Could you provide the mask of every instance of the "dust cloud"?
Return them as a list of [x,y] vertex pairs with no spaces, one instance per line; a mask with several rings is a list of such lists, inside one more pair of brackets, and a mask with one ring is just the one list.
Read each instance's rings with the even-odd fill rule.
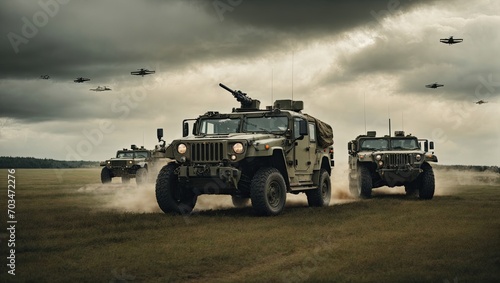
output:
[[[104,184],[98,183],[85,185],[77,190],[78,193],[92,194],[95,198],[94,209],[101,211],[116,211],[134,213],[154,213],[161,212],[156,200],[154,182],[142,185],[137,185],[134,178],[130,182],[125,184],[121,183],[121,178],[114,178],[110,184]],[[347,165],[341,169],[336,167],[332,171],[331,183],[332,185],[332,197],[330,205],[335,205],[350,202],[358,200],[351,196],[348,189],[347,172]],[[235,208],[229,195],[199,195],[194,211],[215,210],[222,209]],[[307,206],[307,198],[305,194],[301,193],[297,195],[291,194],[287,194],[287,206]],[[250,200],[246,206],[251,207]]]
[[130,183],[126,184],[121,183],[120,178],[114,178],[112,183],[108,184],[89,184],[78,189],[78,193],[83,193],[92,194],[95,198],[94,209],[98,210],[127,212],[138,213],[152,213],[161,212],[156,201],[154,186],[154,184],[136,185],[135,179],[131,179]]
[[435,182],[436,186],[435,195],[451,195],[467,189],[471,186],[483,185],[484,186],[498,186],[500,183],[500,175],[498,172],[488,171],[482,171],[482,172],[471,170],[463,170],[451,169],[444,167],[440,168],[434,168]]
[[[85,193],[95,195],[95,201],[94,208],[97,210],[114,211],[138,213],[156,213],[161,212],[156,200],[154,183],[150,183],[138,186],[132,178],[129,184],[122,184],[120,178],[114,178],[112,183],[108,184],[89,184],[78,189],[78,193]],[[498,186],[500,183],[500,174],[489,171],[480,172],[472,171],[447,169],[446,167],[434,168],[436,188],[435,196],[451,195],[466,189],[470,186],[479,185],[493,185]],[[333,168],[331,177],[332,191],[332,195],[330,206],[359,201],[359,199],[352,196],[349,191],[348,178],[348,169],[347,164],[339,164]],[[231,196],[225,195],[200,195],[193,212],[208,210],[215,210],[233,208]],[[382,187],[374,190],[372,195],[405,195],[404,187]],[[305,194],[301,193],[297,195],[291,194],[287,194],[287,206],[307,206],[307,198]],[[245,206],[251,206],[250,201]]]

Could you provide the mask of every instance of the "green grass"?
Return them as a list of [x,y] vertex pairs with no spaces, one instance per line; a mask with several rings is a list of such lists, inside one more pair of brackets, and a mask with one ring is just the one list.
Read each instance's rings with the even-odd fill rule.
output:
[[[21,169],[16,171],[16,277],[6,274],[6,262],[7,246],[3,237],[0,249],[2,258],[0,282],[211,282],[282,282],[446,282],[500,282],[500,184],[457,185],[454,193],[436,197],[430,201],[420,201],[393,194],[377,194],[373,199],[322,208],[311,208],[298,204],[288,206],[282,215],[275,217],[254,217],[251,208],[236,209],[230,208],[197,212],[190,216],[174,216],[161,213],[126,213],[107,208],[106,204],[117,192],[113,189],[82,192],[79,188],[99,181],[99,169]],[[6,224],[6,200],[1,197],[0,222]],[[6,184],[7,170],[0,174],[0,184]],[[0,194],[5,196],[7,185],[3,185]],[[115,188],[125,193],[133,188]],[[0,234],[7,235],[3,229]]]

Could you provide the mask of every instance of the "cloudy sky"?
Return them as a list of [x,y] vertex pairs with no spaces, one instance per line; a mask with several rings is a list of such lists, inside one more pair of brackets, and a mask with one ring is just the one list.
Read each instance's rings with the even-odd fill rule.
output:
[[[500,81],[500,1],[489,0],[430,1],[426,0],[300,1],[229,0],[201,1],[134,1],[21,0],[0,2],[0,156],[28,156],[66,160],[106,160],[118,149],[135,144],[152,148],[156,143],[156,128],[163,127],[167,141],[180,137],[182,119],[195,117],[209,110],[225,112],[238,105],[230,94],[218,87],[220,82],[245,92],[265,105],[271,105],[273,100],[291,98],[304,101],[306,112],[331,124],[335,132],[336,159],[340,162],[347,161],[347,142],[368,129],[387,134],[389,117],[394,131],[402,129],[419,137],[434,139],[440,164],[500,165],[500,115],[499,111]],[[440,43],[438,39],[453,36],[464,39],[463,43],[450,46]],[[156,74],[143,77],[129,75],[138,68],[156,69]],[[107,92],[89,91],[99,85],[113,88]],[[78,84],[72,80],[81,76],[91,78],[89,82]],[[430,89],[424,86],[436,82],[444,84],[444,88]],[[490,101],[482,105],[474,104],[479,99]],[[41,80],[40,75],[50,75],[50,80]]]

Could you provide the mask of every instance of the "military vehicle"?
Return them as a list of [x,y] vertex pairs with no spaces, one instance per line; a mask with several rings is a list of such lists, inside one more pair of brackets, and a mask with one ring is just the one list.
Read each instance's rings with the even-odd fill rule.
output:
[[144,146],[139,147],[132,145],[130,150],[125,148],[116,152],[116,157],[105,161],[100,164],[103,168],[101,172],[101,181],[103,184],[110,183],[114,177],[121,177],[122,183],[129,183],[131,178],[135,178],[137,184],[144,184],[148,181],[152,171],[161,164],[166,163],[163,154],[154,149],[154,151],[145,149]]
[[[196,119],[187,119],[183,121],[183,138],[175,140],[164,150],[166,156],[174,160],[162,168],[156,180],[156,197],[160,208],[166,213],[186,214],[191,212],[200,194],[214,194],[231,195],[233,204],[238,207],[250,202],[257,215],[276,215],[282,212],[286,201],[286,193],[306,193],[309,206],[325,206],[329,204],[331,196],[331,169],[334,164],[333,157],[333,131],[329,125],[302,112],[303,101],[279,100],[265,109],[259,109],[260,101],[252,99],[241,91],[234,91],[220,83],[221,87],[229,91],[241,104],[241,108],[233,108],[232,113],[207,112]],[[188,135],[192,125],[192,135]],[[157,138],[161,139],[160,131]]]
[[433,151],[434,147],[434,143],[425,139],[417,139],[417,137],[410,135],[405,135],[403,131],[396,131],[394,137],[388,136],[376,137],[376,131],[368,131],[366,135],[361,135],[348,143],[349,163],[349,187],[352,195],[363,198],[370,198],[372,193],[372,189],[384,186],[394,187],[397,186],[404,186],[407,195],[414,195],[418,193],[419,198],[424,199],[432,199],[434,194],[435,187],[435,183],[433,170],[429,162],[437,162],[437,158]]

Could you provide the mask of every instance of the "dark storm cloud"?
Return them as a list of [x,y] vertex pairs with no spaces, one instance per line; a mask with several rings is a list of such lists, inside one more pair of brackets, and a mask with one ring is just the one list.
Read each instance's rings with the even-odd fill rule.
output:
[[166,70],[222,60],[247,59],[269,52],[278,52],[299,46],[319,36],[330,35],[369,23],[375,24],[384,17],[406,10],[425,1],[366,0],[362,1],[210,1],[98,1],[43,0],[38,2],[20,1],[3,3],[0,30],[5,39],[1,41],[0,50],[4,61],[0,70],[0,78],[31,78],[48,73],[57,78],[67,80],[80,76],[107,78],[161,62]]
[[[365,80],[371,76],[384,76],[397,86],[391,90],[402,95],[415,93],[454,100],[466,100],[483,99],[486,95],[479,95],[476,90],[482,86],[489,90],[500,83],[498,75],[498,60],[496,60],[497,47],[500,43],[500,35],[496,28],[500,22],[500,17],[482,15],[466,19],[458,17],[450,19],[448,26],[436,24],[425,26],[417,33],[404,29],[398,30],[392,26],[388,28],[382,28],[373,35],[373,42],[357,52],[343,54],[334,60],[331,70],[319,79],[319,84],[348,84]],[[455,37],[465,38],[463,43],[452,45],[446,45],[439,42],[439,38],[448,37],[450,29],[456,29]],[[445,84],[444,88],[434,89],[425,88],[426,84],[435,83]],[[500,95],[495,91],[490,91],[489,96],[496,96]],[[381,85],[389,82],[381,81]]]
[[[491,103],[480,106],[470,103],[477,85],[491,82],[499,85],[481,87],[481,93],[498,93],[500,82],[496,47],[500,45],[497,29],[499,5],[492,1],[445,1],[411,0],[318,1],[208,0],[173,1],[89,0],[20,0],[0,2],[0,120],[5,121],[0,136],[0,155],[24,155],[68,159],[68,146],[77,151],[82,141],[91,142],[93,150],[80,158],[95,160],[106,158],[117,148],[146,139],[145,145],[154,144],[156,127],[164,127],[167,142],[179,136],[182,119],[196,117],[207,110],[229,111],[237,102],[216,84],[222,82],[270,105],[273,99],[290,98],[291,82],[297,99],[304,100],[307,112],[332,124],[336,130],[336,143],[340,146],[363,131],[364,89],[369,110],[370,123],[386,129],[387,100],[391,100],[394,109],[405,109],[405,126],[429,138],[435,128],[444,131],[446,138],[433,137],[447,153],[442,158],[456,157],[456,152],[475,143],[461,136],[478,128],[474,121],[482,121],[483,128],[496,123],[495,101],[486,97]],[[95,139],[101,122],[110,123],[114,130],[106,132],[101,142],[92,142],[89,133]],[[440,44],[437,39],[451,35],[465,38],[464,42],[455,46]],[[144,77],[131,76],[130,72],[138,68],[155,69],[157,74]],[[20,134],[27,141],[44,137],[28,152],[25,145],[17,141]],[[498,140],[498,133],[476,133],[485,141]],[[98,85],[111,87],[114,91],[101,93],[88,91]],[[446,84],[444,89],[427,89],[423,86],[436,81]],[[81,76],[92,78],[90,82],[75,84],[72,80]],[[12,43],[13,34],[25,37],[24,42]],[[37,79],[44,74],[51,75],[51,80]],[[473,163],[482,164],[477,158]],[[339,159],[347,157],[339,153]]]
[[213,9],[212,13],[216,14],[220,20],[227,20],[231,23],[236,23],[245,26],[251,26],[261,29],[294,34],[294,37],[299,37],[305,34],[313,33],[317,35],[322,33],[327,34],[333,34],[344,31],[360,25],[377,22],[395,13],[406,11],[417,5],[433,2],[434,1],[388,0],[335,1],[327,0],[310,1],[296,0],[286,0],[270,1],[262,0],[242,1],[212,1],[207,10]]
[[[152,66],[159,61],[167,62],[173,66],[184,64],[183,59],[194,53],[192,46],[196,43],[194,30],[203,35],[203,26],[208,27],[210,19],[184,3],[172,2],[168,5],[162,2],[141,2],[109,1],[105,2],[72,1],[59,6],[53,16],[48,16],[44,26],[37,25],[36,14],[46,11],[34,2],[8,6],[11,16],[2,19],[1,32],[5,36],[1,46],[2,57],[6,59],[4,63],[5,68],[0,68],[0,76],[13,78],[32,77],[38,74],[51,73],[55,78],[62,77],[67,80],[77,76],[111,76],[126,73],[141,67]],[[58,3],[57,1],[43,0],[38,3]]]
[[79,85],[75,88],[71,88],[63,84],[58,84],[47,81],[25,80],[21,88],[15,81],[8,80],[4,80],[0,85],[2,89],[2,101],[7,103],[0,103],[0,112],[2,117],[9,117],[21,121],[31,123],[36,122],[64,120],[76,120],[89,117],[104,118],[112,117],[110,107],[103,108],[102,106],[111,104],[112,98],[108,96],[96,97],[99,95],[89,91],[89,85]]

